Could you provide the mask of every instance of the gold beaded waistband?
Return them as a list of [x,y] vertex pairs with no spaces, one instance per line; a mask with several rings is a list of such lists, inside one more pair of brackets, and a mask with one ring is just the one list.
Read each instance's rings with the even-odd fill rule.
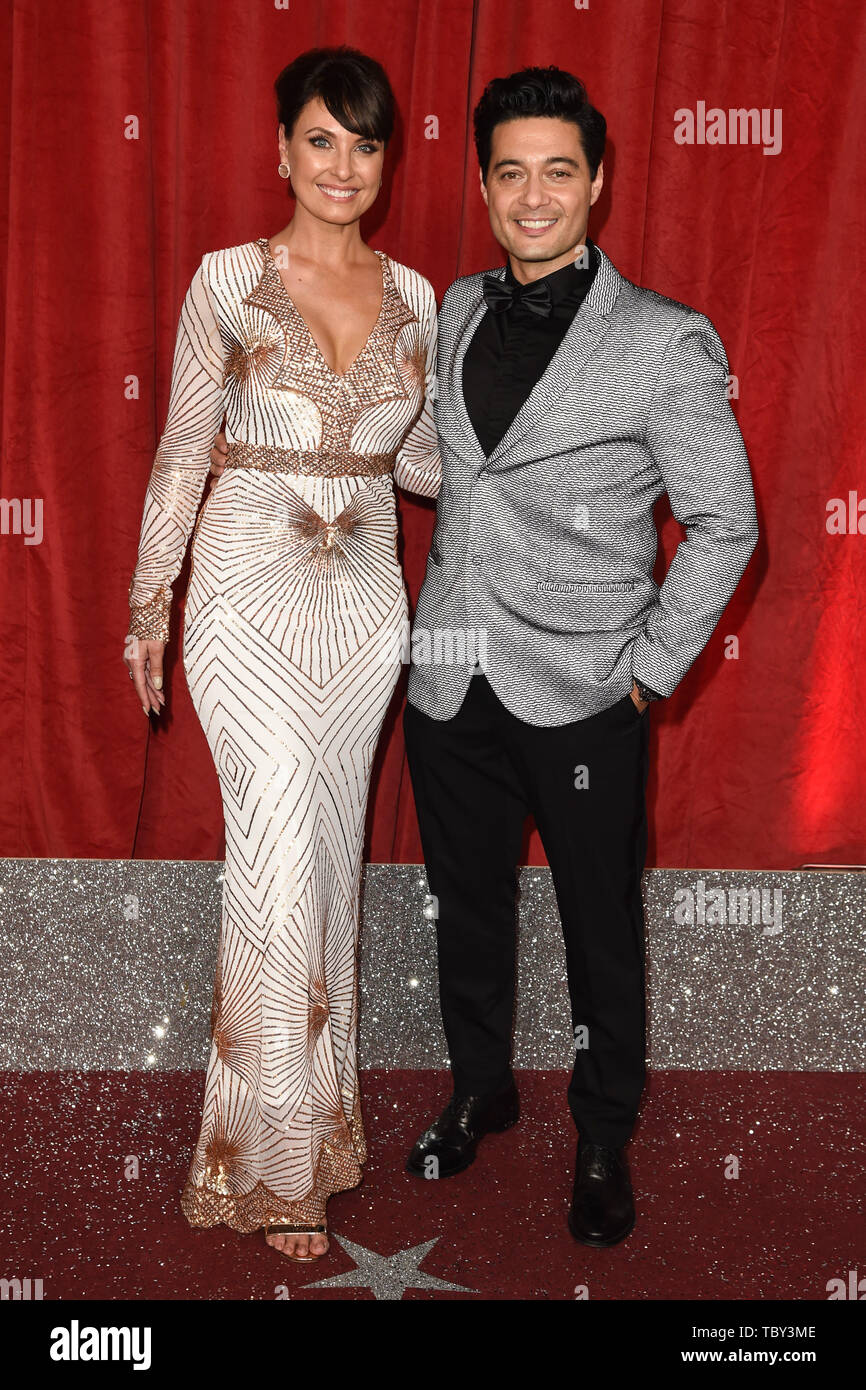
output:
[[236,441],[228,444],[226,467],[253,468],[270,471],[334,477],[347,476],[380,475],[392,472],[396,453],[365,454],[346,450],[298,450]]

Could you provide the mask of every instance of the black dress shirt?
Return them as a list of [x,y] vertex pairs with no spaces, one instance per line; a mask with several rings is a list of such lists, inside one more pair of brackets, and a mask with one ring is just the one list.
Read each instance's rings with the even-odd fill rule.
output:
[[[549,317],[542,317],[517,301],[512,306],[498,312],[488,309],[481,319],[465,354],[463,362],[463,384],[465,403],[470,420],[484,452],[488,457],[504,435],[552,359],[587,292],[598,267],[597,251],[590,239],[585,238],[590,264],[586,266],[571,263],[532,283],[550,285],[552,309]],[[521,287],[509,264],[505,267],[505,284]]]

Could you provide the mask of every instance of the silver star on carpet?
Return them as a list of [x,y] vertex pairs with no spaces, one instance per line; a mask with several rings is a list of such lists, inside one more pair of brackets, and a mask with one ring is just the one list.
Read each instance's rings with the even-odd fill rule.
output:
[[343,1237],[331,1237],[337,1240],[356,1265],[356,1269],[302,1287],[307,1288],[370,1288],[377,1300],[401,1300],[406,1289],[412,1288],[473,1293],[477,1291],[444,1280],[420,1270],[419,1265],[437,1242],[438,1237],[422,1244],[389,1256],[382,1256]]

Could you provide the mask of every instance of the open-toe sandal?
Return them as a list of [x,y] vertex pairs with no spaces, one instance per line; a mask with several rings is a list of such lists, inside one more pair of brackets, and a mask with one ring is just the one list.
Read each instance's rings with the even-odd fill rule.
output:
[[[306,1225],[295,1225],[266,1222],[263,1228],[265,1239],[270,1234],[327,1234],[327,1229],[324,1224],[312,1226]],[[278,1253],[297,1262],[304,1263],[314,1262],[330,1252],[328,1250],[315,1254],[299,1255],[280,1250],[276,1247],[271,1246],[269,1248],[278,1249]]]

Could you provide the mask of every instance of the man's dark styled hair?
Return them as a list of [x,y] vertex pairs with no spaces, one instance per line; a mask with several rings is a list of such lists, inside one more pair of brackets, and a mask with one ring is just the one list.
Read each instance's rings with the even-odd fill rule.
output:
[[298,114],[308,102],[318,97],[336,120],[345,128],[369,140],[381,141],[386,145],[392,136],[395,116],[394,95],[384,68],[375,60],[356,49],[344,46],[308,49],[282,70],[274,84],[278,117],[290,139]]
[[553,117],[573,121],[580,130],[582,146],[593,180],[604,155],[606,124],[604,116],[589,103],[584,85],[577,77],[554,66],[526,68],[503,78],[494,78],[486,87],[473,113],[475,145],[483,179],[486,184],[494,128],[501,123],[528,117]]

